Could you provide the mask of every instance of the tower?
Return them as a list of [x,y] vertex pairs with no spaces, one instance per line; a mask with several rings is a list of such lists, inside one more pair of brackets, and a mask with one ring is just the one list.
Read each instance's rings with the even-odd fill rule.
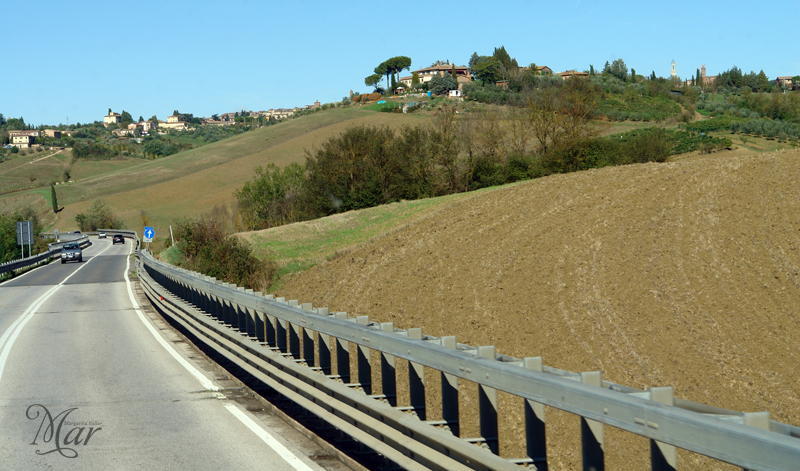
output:
[[674,58],[671,63],[671,76],[673,79],[676,78],[676,70]]
[[701,78],[704,82],[704,80],[706,76],[706,68],[704,64],[701,67]]

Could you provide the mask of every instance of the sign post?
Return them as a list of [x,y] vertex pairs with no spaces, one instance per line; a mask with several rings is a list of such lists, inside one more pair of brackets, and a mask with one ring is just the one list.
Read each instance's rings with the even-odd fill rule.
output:
[[26,242],[29,247],[29,256],[33,255],[32,254],[32,249],[31,248],[33,240],[33,227],[31,221],[17,221],[17,245],[22,246],[22,258],[25,258],[24,245]]
[[147,243],[148,243],[147,249],[149,250],[149,243],[153,240],[155,233],[153,227],[151,227],[145,226],[143,232],[143,241]]

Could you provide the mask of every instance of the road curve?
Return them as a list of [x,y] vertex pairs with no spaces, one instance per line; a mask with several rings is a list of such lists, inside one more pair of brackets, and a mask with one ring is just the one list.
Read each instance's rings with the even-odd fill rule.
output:
[[252,415],[226,396],[220,376],[192,359],[190,348],[175,346],[182,341],[169,329],[143,314],[128,282],[130,243],[113,246],[110,240],[94,240],[92,246],[84,249],[84,263],[54,263],[0,284],[0,461],[3,469],[235,469],[306,470],[341,469],[341,462],[322,467],[308,456],[323,454],[317,446],[276,418]]

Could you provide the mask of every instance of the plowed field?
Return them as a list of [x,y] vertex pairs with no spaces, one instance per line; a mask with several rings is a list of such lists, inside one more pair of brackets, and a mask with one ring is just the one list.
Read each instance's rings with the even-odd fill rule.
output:
[[[772,419],[800,426],[800,157],[799,151],[781,151],[768,154],[695,158],[673,163],[624,166],[550,177],[479,194],[456,203],[333,261],[324,262],[286,282],[280,295],[402,327],[421,327],[427,335],[457,335],[459,343],[496,346],[499,353],[517,356],[542,356],[546,365],[577,372],[600,370],[605,380],[636,387],[674,386],[676,397],[740,411],[771,411]],[[579,424],[574,416],[548,408],[548,452],[551,469],[580,468]],[[609,469],[649,469],[648,440],[606,427],[606,463]],[[501,412],[510,425],[501,429],[501,456],[523,456],[514,417],[522,413],[521,405],[502,397]],[[727,468],[687,452],[679,451],[679,469]],[[475,421],[465,416],[467,430]]]

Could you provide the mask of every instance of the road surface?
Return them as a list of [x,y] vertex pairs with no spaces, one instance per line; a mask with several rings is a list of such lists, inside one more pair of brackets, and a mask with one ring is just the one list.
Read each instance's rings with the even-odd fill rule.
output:
[[[342,465],[284,422],[267,414],[253,415],[231,398],[236,392],[222,371],[209,366],[162,321],[147,314],[127,277],[131,244],[113,246],[110,239],[94,240],[92,246],[84,249],[84,262],[63,264],[56,262],[0,284],[0,468],[5,469],[245,469],[298,470],[344,469]],[[324,455],[328,460],[313,459]]]

